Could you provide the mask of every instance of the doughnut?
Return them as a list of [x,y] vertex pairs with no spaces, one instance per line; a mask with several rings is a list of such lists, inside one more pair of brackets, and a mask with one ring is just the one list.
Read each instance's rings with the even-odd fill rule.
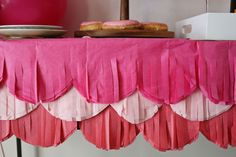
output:
[[168,27],[167,24],[155,22],[148,22],[146,23],[142,23],[142,28],[145,30],[162,31],[168,31]]
[[102,29],[107,30],[124,30],[129,29],[127,30],[134,29],[139,29],[141,28],[141,24],[137,21],[133,20],[121,20],[119,21],[112,21],[104,22],[102,28]]
[[101,30],[102,28],[102,24],[104,24],[100,21],[90,21],[88,22],[82,22],[80,26],[80,31],[84,31],[97,30]]

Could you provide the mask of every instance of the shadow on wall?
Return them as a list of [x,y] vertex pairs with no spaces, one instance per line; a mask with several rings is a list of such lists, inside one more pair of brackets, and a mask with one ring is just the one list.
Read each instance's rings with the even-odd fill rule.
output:
[[66,14],[63,22],[66,29],[70,31],[66,35],[72,37],[75,30],[79,29],[80,24],[81,22],[86,20],[88,15],[88,5],[87,0],[68,0],[68,2]]
[[118,20],[119,18],[119,7],[120,1],[118,0],[68,0],[68,4],[66,14],[63,22],[66,29],[70,30],[69,31],[67,35],[68,36],[72,37],[73,35],[73,31],[78,30],[81,22],[86,21],[91,21],[98,20],[102,21],[113,20]]

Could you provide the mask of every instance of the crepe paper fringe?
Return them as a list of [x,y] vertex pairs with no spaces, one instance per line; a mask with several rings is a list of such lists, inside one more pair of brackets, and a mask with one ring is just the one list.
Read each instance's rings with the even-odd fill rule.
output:
[[0,120],[0,142],[4,141],[10,138],[13,134],[11,130],[11,126],[9,122],[10,121],[6,121]]
[[[236,136],[235,132],[236,126],[236,106],[233,107],[228,111],[210,120],[202,122],[192,121],[187,120],[173,112],[169,106],[163,106],[152,118],[140,124],[131,124],[119,116],[112,107],[109,107],[95,117],[79,122],[79,127],[87,140],[97,146],[98,148],[107,150],[118,149],[130,145],[135,139],[137,135],[141,132],[146,140],[155,148],[160,151],[178,150],[182,150],[186,145],[191,143],[196,140],[200,132],[209,140],[223,148],[226,148],[230,145],[234,147],[236,146]],[[0,127],[1,131],[0,138],[0,143],[1,142],[14,135],[28,143],[38,146],[47,147],[52,146],[56,146],[64,142],[70,135],[74,133],[77,127],[77,122],[71,122],[63,121],[52,116],[40,105],[37,109],[30,114],[20,119],[11,121],[0,121]]]
[[138,124],[143,122],[151,118],[157,113],[159,109],[162,105],[154,103],[143,96],[142,95],[141,93],[137,92],[127,98],[117,103],[111,104],[111,106],[116,112],[116,113],[130,123],[134,124]]
[[[43,105],[47,111],[53,115],[54,116],[61,119],[69,121],[81,121],[95,116],[101,112],[107,107],[110,105],[108,104],[99,104],[89,103],[75,90],[77,89],[72,88],[67,94],[55,101],[50,103],[44,103]],[[131,123],[135,124],[140,123],[146,120],[151,118],[158,110],[159,106],[152,102],[144,98],[140,93],[136,92],[134,94],[118,103],[111,104],[111,106],[115,109],[117,113]]]
[[192,94],[195,90],[200,89],[206,98],[214,103],[235,104],[235,75],[236,41],[200,41],[161,39],[87,39],[56,39],[9,41],[0,41],[0,79],[8,88],[12,94],[18,98],[27,102],[36,104],[40,102],[48,103],[54,101],[65,94],[69,90],[74,86],[88,102],[100,104],[111,104],[116,103],[128,97],[137,91],[150,100],[159,104],[174,104],[179,102]]
[[87,120],[80,122],[80,128],[86,139],[97,146],[98,148],[107,150],[114,149],[120,149],[121,147],[125,147],[131,144],[135,139],[139,132],[135,125],[128,122],[123,119],[118,115],[116,113],[111,107],[107,108],[107,109],[97,116]]
[[236,147],[236,109],[234,106],[232,109],[216,117],[211,120],[202,122],[200,124],[200,129],[202,133],[207,139],[216,144],[220,147],[225,148],[225,149],[230,145],[234,147]]
[[78,93],[75,88],[73,88],[64,95],[58,99],[52,102],[48,103],[44,103],[42,104],[45,109],[52,115],[60,119],[62,119],[68,121],[80,121],[88,119],[95,116],[101,112],[107,107],[110,105],[104,104],[95,104],[87,102],[85,98]]
[[[88,103],[73,87],[70,91],[60,98],[55,101],[50,103],[46,103],[42,104],[45,109],[53,116],[62,120],[71,121],[81,121],[95,116],[104,110],[104,109],[110,105],[102,104],[98,104]],[[132,123],[140,123],[146,120],[151,118],[158,110],[159,106],[152,102],[146,99],[138,93],[136,93],[131,96],[123,100],[118,103],[112,104],[111,105],[117,112],[121,116],[123,117]],[[32,111],[36,109],[39,105],[30,104],[20,100],[8,92],[7,88],[4,87],[0,89],[0,120],[12,120],[20,118],[28,114]]]
[[176,104],[172,105],[171,106],[172,110],[179,115],[184,118],[193,121],[205,121],[213,118],[229,110],[233,105],[226,105],[225,103],[215,104],[205,97],[200,90],[197,90],[197,91],[185,99]]
[[227,41],[213,42],[208,41],[204,42],[198,42],[198,52],[199,56],[198,63],[199,82],[199,86],[204,95],[216,104],[221,103],[231,104],[235,104],[235,98],[236,100],[235,93],[235,72],[236,65],[235,67],[236,47],[236,42]]
[[[77,122],[70,122],[61,120],[51,115],[39,104],[52,102],[58,100],[74,86],[81,95],[81,99],[93,104],[108,104],[112,106],[101,110],[96,110],[96,114],[92,113],[86,121],[82,116],[80,124],[86,138],[100,148],[105,149],[116,149],[129,145],[134,139],[136,134],[142,132],[145,138],[157,149],[163,151],[167,150],[182,149],[186,144],[190,143],[196,139],[200,131],[211,141],[224,148],[229,145],[235,146],[236,137],[235,130],[236,126],[235,117],[236,105],[230,106],[236,102],[235,78],[236,74],[236,41],[198,41],[162,39],[87,39],[67,39],[0,41],[0,77],[1,85],[6,86],[13,97],[5,96],[3,103],[3,118],[9,119],[20,118],[12,121],[0,121],[0,141],[7,139],[13,134],[25,141],[32,144],[46,147],[58,145],[65,140],[76,130]],[[137,109],[130,119],[125,113],[130,111],[125,102],[135,92],[142,94],[148,101],[163,105],[158,113],[154,107],[152,114],[145,114],[153,103],[143,104],[146,109],[139,113]],[[191,102],[197,89],[204,95],[202,105]],[[105,132],[99,142],[97,135],[90,133],[94,129],[92,125],[94,121],[99,121],[101,125],[95,128],[97,132]],[[179,116],[172,111],[169,104],[175,104],[181,108],[186,107],[186,110],[173,110],[184,117]],[[8,100],[18,101],[15,97],[26,103],[19,102],[23,108],[18,107],[17,103],[6,104]],[[229,105],[228,108],[215,107],[211,105]],[[111,119],[118,120],[119,130],[111,122],[117,123]],[[193,114],[188,110],[197,108],[197,115]],[[205,114],[206,109],[212,110],[211,114]],[[135,123],[144,122],[140,124],[132,124],[125,120]],[[122,104],[112,105],[124,100]],[[188,118],[195,121],[186,120],[182,117]],[[202,122],[197,121],[212,118]],[[184,105],[189,101],[191,105]],[[124,107],[128,111],[122,111]],[[46,107],[49,111],[50,106]],[[72,119],[77,118],[73,115]],[[129,105],[130,109],[134,108]]]
[[[80,95],[75,88],[73,88],[63,96],[53,102],[47,103],[43,103],[42,106],[53,116],[62,120],[69,121],[82,121],[93,117],[102,112],[109,106],[110,106],[116,111],[119,116],[124,118],[127,121],[133,124],[138,124],[146,121],[154,116],[162,105],[150,101],[143,96],[137,92],[127,98],[123,100],[118,103],[110,104],[100,104],[88,103],[83,96]],[[228,110],[233,106],[231,105],[217,104],[211,103],[208,99],[204,97],[200,91],[197,91],[184,100],[177,104],[171,106],[172,110],[181,116],[189,120],[194,121],[202,121],[211,119]],[[28,114],[37,108],[40,104],[36,105],[24,102],[18,99],[10,93],[5,86],[0,89],[0,120],[12,120],[20,118]]]
[[182,150],[186,145],[191,143],[197,139],[199,132],[199,122],[195,122],[189,121],[181,117],[173,112],[169,106],[163,106],[157,114],[151,119],[143,123],[144,124],[139,124],[138,127],[144,136],[147,141],[155,148],[161,151],[174,150]]
[[38,109],[34,110],[31,114],[29,114],[22,118],[16,120],[8,121],[11,125],[11,131],[15,136],[28,143],[37,146],[49,147],[50,146],[56,146],[62,143],[71,135],[77,130],[77,122],[69,122],[58,119],[52,116],[41,106],[39,106]]
[[8,88],[7,90],[6,86],[4,86],[0,88],[0,119],[3,120],[12,120],[17,119],[24,116],[24,115],[28,114],[34,110],[39,106],[37,105],[36,105],[22,101],[18,99],[13,95],[9,93]]

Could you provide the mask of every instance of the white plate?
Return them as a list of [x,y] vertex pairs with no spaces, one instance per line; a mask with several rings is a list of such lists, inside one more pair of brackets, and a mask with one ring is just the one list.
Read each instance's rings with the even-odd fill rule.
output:
[[63,28],[62,26],[50,25],[0,25],[0,29],[63,29]]
[[1,28],[0,31],[0,35],[1,35],[8,38],[32,38],[47,37],[51,37],[51,38],[55,37],[59,37],[64,35],[67,31],[62,29],[22,29],[24,28],[16,29],[7,29]]

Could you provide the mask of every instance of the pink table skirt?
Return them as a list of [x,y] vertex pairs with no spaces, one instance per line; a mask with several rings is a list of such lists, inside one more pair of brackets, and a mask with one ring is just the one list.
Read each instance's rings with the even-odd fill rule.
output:
[[229,145],[236,146],[236,92],[235,84],[236,68],[236,41],[196,41],[173,39],[38,39],[36,40],[22,40],[0,41],[0,77],[1,81],[0,94],[0,142],[14,135],[31,144],[45,147],[58,145],[68,138],[77,128],[77,120],[85,137],[99,148],[109,150],[127,146],[134,141],[135,137],[141,132],[147,141],[157,149],[162,151],[180,149],[192,142],[198,137],[199,132],[203,133],[209,140],[224,148]]

